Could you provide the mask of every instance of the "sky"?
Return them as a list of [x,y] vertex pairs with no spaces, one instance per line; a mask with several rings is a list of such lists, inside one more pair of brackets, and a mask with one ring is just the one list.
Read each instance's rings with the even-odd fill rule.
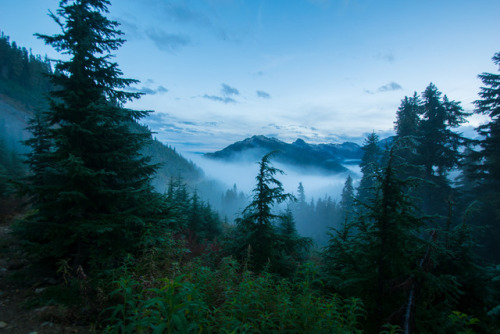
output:
[[[431,81],[451,100],[461,101],[465,111],[472,111],[481,83],[477,75],[483,72],[498,72],[490,58],[500,50],[500,0],[176,0],[114,0],[110,6],[108,17],[119,22],[127,41],[115,54],[115,60],[126,77],[141,80],[130,89],[146,93],[141,99],[131,103],[129,107],[155,111],[144,122],[154,131],[158,139],[177,148],[181,152],[212,152],[253,135],[268,135],[289,142],[299,138],[312,143],[338,143],[349,140],[361,143],[366,135],[375,130],[382,138],[392,134],[396,111],[403,98],[423,91]],[[39,33],[51,35],[59,32],[58,27],[48,16],[48,11],[57,11],[59,0],[1,0],[0,30],[19,45],[31,48],[33,53],[58,59],[60,55],[32,34]],[[481,123],[481,118],[474,116],[463,130],[466,135],[474,135],[471,129]]]

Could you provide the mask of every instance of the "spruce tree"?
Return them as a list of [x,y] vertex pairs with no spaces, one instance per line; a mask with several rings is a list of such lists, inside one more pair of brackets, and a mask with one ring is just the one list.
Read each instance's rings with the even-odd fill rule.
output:
[[285,192],[282,183],[274,176],[277,174],[284,174],[283,171],[272,166],[270,158],[278,152],[274,151],[264,155],[259,163],[259,171],[256,177],[256,185],[253,191],[253,201],[242,211],[242,217],[237,220],[237,230],[238,236],[236,242],[237,253],[241,256],[244,257],[250,247],[251,265],[258,271],[262,269],[269,263],[272,265],[279,255],[278,251],[275,247],[277,240],[278,233],[276,230],[276,225],[279,220],[284,219],[284,215],[273,212],[274,206],[289,200],[295,200],[294,196]]
[[[500,125],[500,74],[486,73],[482,73],[479,77],[484,85],[480,90],[479,95],[480,99],[475,102],[475,113],[489,116],[489,121],[475,129],[482,137],[479,144],[481,149],[475,156],[476,160],[482,163],[478,166],[472,166],[475,170],[477,175],[476,179],[480,184],[478,191],[479,197],[485,205],[484,209],[483,220],[491,229],[485,239],[485,255],[490,260],[500,263],[500,246],[498,240],[498,236],[500,232]],[[493,62],[500,67],[500,51],[493,56]]]
[[419,143],[417,149],[417,164],[423,167],[423,177],[426,182],[423,186],[422,196],[424,213],[429,214],[436,214],[445,216],[447,211],[445,203],[450,202],[452,195],[451,185],[448,178],[449,172],[454,168],[459,166],[462,156],[460,149],[468,142],[461,134],[452,130],[466,122],[465,117],[470,114],[464,112],[459,102],[451,101],[445,96],[441,98],[442,93],[431,83],[422,94],[422,118],[419,125],[418,136]]
[[352,175],[348,175],[343,188],[341,196],[341,200],[340,205],[342,213],[342,218],[344,222],[348,221],[354,217],[355,211],[354,201],[355,197]]
[[379,146],[379,136],[373,132],[368,135],[362,147],[363,155],[360,165],[361,171],[363,175],[359,184],[357,197],[360,202],[368,202],[374,195],[374,191],[376,187],[376,173],[379,171],[382,157],[382,151]]
[[40,38],[64,55],[67,60],[57,61],[54,73],[49,76],[55,89],[49,97],[50,108],[45,115],[43,128],[39,129],[40,121],[32,127],[33,140],[27,143],[34,149],[29,161],[33,175],[30,180],[45,180],[28,184],[27,192],[32,197],[33,214],[22,223],[20,231],[38,254],[49,266],[59,259],[68,259],[74,267],[91,265],[95,269],[117,265],[121,257],[137,248],[138,244],[148,225],[155,196],[150,181],[155,169],[139,151],[151,135],[147,132],[136,133],[129,127],[149,112],[126,108],[124,103],[140,97],[140,94],[123,91],[136,80],[123,78],[117,64],[111,61],[112,52],[117,50],[124,42],[121,31],[117,30],[118,23],[107,18],[109,0],[62,0],[56,13],[50,13],[51,18],[61,27],[61,33],[51,36],[37,34]]
[[412,97],[406,97],[402,100],[397,112],[395,125],[396,135],[400,137],[416,136],[417,134],[418,128],[420,121],[419,117],[422,112],[421,101],[416,91]]
[[323,253],[326,281],[332,292],[337,292],[345,296],[356,296],[362,299],[368,312],[367,332],[378,332],[384,324],[388,323],[405,328],[407,333],[417,332],[426,333],[435,331],[437,323],[444,323],[456,304],[454,299],[459,293],[455,277],[449,274],[435,269],[440,263],[442,257],[446,257],[448,250],[435,244],[436,231],[430,231],[430,235],[425,231],[426,219],[421,217],[412,197],[407,195],[415,185],[413,181],[401,179],[393,148],[388,155],[387,165],[382,167],[376,174],[378,188],[373,198],[367,203],[365,214],[333,231],[331,238]]

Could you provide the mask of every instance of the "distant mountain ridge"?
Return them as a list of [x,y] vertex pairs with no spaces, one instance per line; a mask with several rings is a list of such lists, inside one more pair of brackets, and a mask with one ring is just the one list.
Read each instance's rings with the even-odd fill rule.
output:
[[342,165],[351,160],[357,160],[361,159],[363,152],[358,144],[350,142],[345,142],[341,144],[310,144],[299,138],[294,142],[290,144],[275,138],[271,138],[261,135],[257,135],[234,143],[219,151],[211,153],[206,153],[205,157],[213,159],[235,162],[239,161],[248,162],[254,162],[259,160],[263,155],[275,150],[279,152],[274,159],[274,161],[300,169],[307,169],[309,173],[312,171],[332,173],[338,173],[347,172],[347,168]]

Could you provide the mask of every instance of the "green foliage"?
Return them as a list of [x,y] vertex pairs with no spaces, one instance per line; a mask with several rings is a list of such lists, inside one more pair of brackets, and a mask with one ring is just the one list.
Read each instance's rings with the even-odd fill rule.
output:
[[351,221],[354,217],[356,212],[355,211],[354,201],[355,199],[355,193],[353,185],[353,181],[352,176],[348,175],[343,188],[341,196],[340,206],[342,211],[343,221],[346,222]]
[[[243,210],[241,218],[237,220],[234,243],[232,247],[234,253],[241,259],[245,258],[252,270],[260,271],[266,266],[270,266],[272,272],[284,272],[291,264],[291,260],[300,248],[307,249],[310,242],[298,236],[290,211],[286,214],[277,214],[273,212],[274,205],[290,200],[295,201],[294,195],[285,193],[281,182],[275,178],[275,174],[284,174],[281,170],[271,166],[270,157],[278,152],[271,152],[263,157],[259,164],[259,172],[256,178],[257,183],[255,188],[252,202]],[[279,221],[282,225],[277,228]]]
[[157,216],[161,215],[161,198],[153,191],[150,181],[156,167],[150,164],[148,158],[141,155],[140,150],[151,135],[147,132],[133,132],[130,126],[149,112],[131,110],[122,106],[125,102],[138,98],[139,94],[126,92],[122,89],[137,81],[123,78],[117,64],[110,62],[111,53],[119,48],[123,42],[120,31],[115,30],[119,23],[106,19],[108,1],[75,0],[61,2],[57,14],[50,14],[63,31],[55,36],[37,35],[58,51],[68,55],[70,60],[57,62],[54,73],[48,76],[56,89],[51,92],[50,107],[30,128],[34,137],[26,143],[34,150],[28,156],[33,175],[27,179],[26,194],[30,196],[33,212],[19,225],[18,232],[27,242],[28,248],[37,258],[50,266],[62,258],[71,258],[71,267],[76,268],[81,265],[99,270],[116,266],[127,253],[137,251],[140,239]]
[[452,326],[453,333],[462,334],[472,334],[476,333],[471,327],[479,323],[479,319],[468,315],[458,311],[453,311],[449,316]]
[[216,268],[212,269],[201,265],[196,261],[187,263],[180,271],[171,278],[162,278],[151,280],[145,280],[130,274],[117,280],[112,295],[115,304],[105,311],[107,315],[105,332],[110,333],[136,332],[141,333],[322,333],[362,333],[360,322],[365,315],[360,299],[343,299],[335,295],[324,295],[313,287],[315,278],[308,266],[304,267],[303,278],[294,281],[283,279],[278,280],[264,272],[257,276],[247,271],[239,272],[237,263],[229,258],[224,258]]
[[195,292],[190,284],[182,281],[182,277],[178,276],[175,280],[164,279],[158,280],[161,284],[160,287],[145,288],[137,281],[129,277],[125,277],[116,282],[117,288],[111,293],[110,297],[117,296],[123,301],[110,308],[111,315],[107,321],[113,324],[107,326],[104,333],[182,333],[197,332],[197,325],[188,321],[188,316],[190,312],[201,312],[200,308],[193,299],[193,295]]
[[[480,239],[484,242],[485,250],[482,255],[487,259],[496,263],[500,263],[500,248],[497,236],[500,232],[500,195],[499,191],[500,187],[500,74],[488,73],[482,73],[479,77],[484,85],[480,89],[479,95],[480,99],[474,102],[476,106],[475,113],[489,116],[489,120],[476,129],[482,137],[479,142],[480,150],[471,156],[481,163],[476,166],[471,166],[472,174],[478,183],[477,192],[478,198],[484,203],[483,214],[479,221],[484,225],[489,226],[489,232]],[[494,64],[500,66],[500,51],[494,55],[493,60]]]
[[377,183],[376,176],[380,169],[382,157],[382,151],[379,146],[379,137],[373,132],[368,135],[362,147],[363,155],[360,165],[361,171],[363,175],[360,181],[357,198],[361,202],[369,202],[375,195]]
[[10,43],[9,38],[2,32],[0,39],[0,94],[5,95],[14,100],[21,101],[24,106],[31,110],[46,106],[45,95],[51,88],[52,86],[46,75],[52,72],[49,60],[46,57],[44,60],[38,55],[31,54],[31,48],[29,51],[24,47],[20,47],[14,42]]

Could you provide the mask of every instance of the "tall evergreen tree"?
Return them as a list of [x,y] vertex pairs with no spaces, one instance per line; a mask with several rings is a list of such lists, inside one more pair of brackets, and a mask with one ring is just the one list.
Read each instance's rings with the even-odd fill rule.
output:
[[[423,169],[418,158],[418,151],[421,139],[420,135],[421,117],[423,113],[423,103],[416,91],[412,97],[405,97],[401,102],[401,104],[397,111],[394,126],[396,133],[393,144],[395,159],[399,160],[400,166],[400,175],[403,179],[416,178],[424,178]],[[414,196],[422,195],[417,193]]]
[[355,194],[352,177],[349,174],[344,184],[343,190],[342,190],[340,206],[342,211],[342,219],[346,222],[353,218],[355,213],[355,208],[354,204]]
[[379,136],[373,132],[368,135],[362,147],[363,155],[360,165],[361,171],[363,175],[358,188],[358,193],[357,197],[360,202],[368,202],[374,195],[374,191],[376,187],[376,175],[380,168],[382,156],[382,151],[379,146]]
[[448,175],[452,169],[459,166],[461,157],[460,148],[466,144],[466,139],[459,133],[452,130],[466,122],[465,117],[470,114],[464,112],[459,102],[451,101],[445,96],[441,98],[442,93],[431,83],[422,94],[422,117],[419,128],[419,144],[417,150],[418,155],[417,162],[423,169],[423,177],[427,182],[423,187],[423,198],[424,212],[428,214],[437,214],[446,215],[447,209],[443,203],[449,202],[452,195],[452,191]]
[[444,324],[449,315],[456,305],[456,297],[460,294],[456,277],[442,269],[434,269],[448,256],[449,250],[436,243],[438,231],[430,231],[430,241],[424,229],[426,222],[420,215],[413,198],[408,195],[415,182],[400,178],[393,147],[389,153],[387,164],[376,174],[378,190],[368,204],[366,213],[333,232],[324,253],[326,281],[333,292],[338,292],[345,296],[357,296],[362,298],[368,311],[368,332],[377,332],[386,323],[402,326],[409,333],[426,333],[435,332],[439,323]]
[[[117,64],[111,61],[112,53],[123,44],[122,33],[117,29],[118,23],[107,18],[109,0],[62,0],[56,14],[50,13],[51,18],[60,26],[62,33],[51,36],[37,35],[69,59],[57,62],[54,74],[49,76],[55,88],[49,100],[50,106],[45,118],[46,128],[39,131],[38,126],[32,126],[34,138],[29,144],[34,150],[30,160],[34,178],[48,180],[40,184],[32,183],[27,189],[33,200],[34,214],[22,223],[21,230],[41,258],[53,264],[56,259],[69,258],[73,266],[93,264],[95,268],[112,266],[126,253],[135,249],[148,224],[147,217],[151,215],[153,192],[150,182],[151,176],[156,169],[138,152],[151,134],[131,132],[130,125],[145,116],[148,112],[128,109],[123,105],[128,101],[139,98],[140,94],[125,92],[125,88],[138,81],[123,78]],[[45,143],[50,143],[50,150],[45,148]],[[38,152],[37,148],[43,148],[43,152]]]
[[278,256],[278,251],[275,247],[277,240],[278,233],[275,226],[278,221],[284,219],[284,215],[272,212],[275,205],[289,200],[295,200],[294,196],[285,192],[282,183],[274,176],[277,174],[283,174],[283,171],[272,166],[270,160],[273,155],[278,152],[274,151],[265,155],[259,163],[259,171],[256,177],[256,186],[253,190],[253,201],[242,211],[242,218],[237,220],[238,231],[239,235],[236,246],[240,255],[244,256],[248,248],[250,247],[251,264],[255,270],[261,270],[268,262],[272,263]]
[[402,100],[397,112],[395,126],[396,136],[401,137],[417,136],[418,127],[420,122],[420,117],[419,117],[422,112],[421,101],[416,91],[412,97],[406,97]]
[[[482,73],[479,77],[484,85],[480,90],[479,95],[480,99],[474,102],[476,106],[475,113],[489,116],[489,121],[476,129],[483,138],[480,142],[481,149],[476,156],[477,160],[482,162],[479,166],[474,166],[477,173],[477,179],[480,183],[478,190],[482,201],[486,205],[484,209],[485,213],[484,221],[492,228],[486,237],[485,243],[486,254],[487,258],[500,264],[500,246],[498,242],[498,236],[500,232],[500,121],[500,74],[486,73]],[[500,51],[493,56],[493,62],[500,67]]]

